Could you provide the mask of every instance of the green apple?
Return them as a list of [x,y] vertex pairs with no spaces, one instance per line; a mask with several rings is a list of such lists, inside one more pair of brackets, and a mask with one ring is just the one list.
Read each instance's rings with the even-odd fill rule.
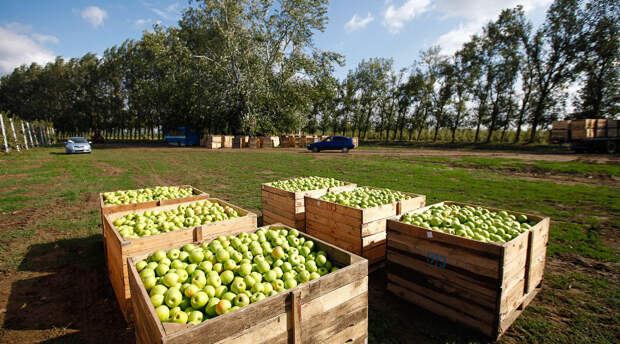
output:
[[216,310],[216,306],[219,304],[220,300],[220,299],[216,297],[211,297],[213,298],[210,298],[206,306],[205,307],[205,312],[208,316],[212,317],[216,315],[217,315]]
[[153,270],[155,270],[159,264],[158,262],[149,262],[146,267],[147,268]]
[[189,255],[189,253],[185,251],[182,251],[179,255],[179,260],[184,261],[186,261],[188,259]]
[[220,274],[220,279],[223,284],[227,285],[231,283],[232,282],[234,278],[234,274],[232,271],[228,270],[224,271]]
[[266,297],[266,295],[262,292],[257,292],[253,294],[252,295],[250,298],[252,304],[253,303],[260,301]]
[[166,257],[166,252],[162,250],[158,250],[151,255],[151,261],[158,262],[162,260],[162,259]]
[[170,317],[170,312],[169,308],[165,305],[161,305],[155,308],[158,317],[160,321],[165,322],[169,321]]
[[156,277],[152,276],[148,276],[141,279],[145,288],[148,292],[150,290],[156,285],[157,281]]
[[297,279],[300,283],[304,283],[309,281],[310,279],[310,272],[305,270],[301,271],[297,274]]
[[155,277],[156,275],[155,270],[147,267],[148,268],[144,268],[141,272],[140,270],[139,276],[142,278],[144,278],[150,276]]
[[176,286],[179,282],[179,275],[176,273],[174,272],[170,272],[166,274],[162,279],[163,284],[168,287],[172,287]]
[[157,307],[163,304],[165,298],[163,294],[155,294],[151,296],[150,297],[151,302],[154,307]]
[[154,295],[159,294],[163,295],[168,289],[167,287],[161,284],[157,284],[150,289],[149,296],[153,296]]
[[237,272],[239,275],[244,277],[249,275],[252,271],[252,265],[248,263],[244,263],[240,265],[237,271]]
[[232,283],[231,287],[231,291],[232,291],[238,294],[239,293],[240,293],[246,289],[246,285],[243,279],[237,279]]
[[182,311],[179,311],[175,313],[171,321],[175,323],[186,324],[188,320],[188,314]]
[[196,325],[202,322],[204,317],[202,312],[201,312],[197,310],[190,312],[188,316],[188,323]]
[[221,248],[217,250],[216,254],[216,258],[219,263],[222,263],[227,260],[230,259],[230,254],[226,249],[222,248]]
[[263,282],[265,283],[262,283],[265,295],[266,294],[270,294],[272,290],[273,292],[273,287],[271,283],[267,282]]
[[189,264],[185,269],[186,272],[190,275],[192,275],[195,270],[196,270],[198,265],[196,264]]
[[215,292],[215,287],[208,285],[209,286],[205,286],[203,290],[210,298],[215,296],[216,290]]
[[207,303],[209,299],[209,297],[207,293],[202,291],[200,291],[191,297],[191,304],[192,308],[197,309],[203,308]]
[[142,260],[137,263],[136,264],[136,268],[138,272],[142,271],[147,265],[148,263],[146,261]]
[[186,270],[182,269],[179,269],[174,272],[179,276],[178,281],[179,283],[183,283],[188,280],[189,276],[188,272]]
[[264,278],[267,282],[271,282],[277,279],[277,273],[271,269],[263,274]]
[[317,271],[317,265],[315,261],[309,260],[311,261],[307,261],[305,265],[306,266],[306,270],[312,273]]
[[227,259],[223,264],[223,269],[226,270],[231,270],[231,271],[235,270],[237,266],[236,262],[232,259]]
[[260,261],[257,265],[257,269],[261,274],[265,274],[266,272],[270,271],[271,268],[268,262],[266,261]]
[[182,252],[178,249],[174,248],[175,249],[172,249],[167,252],[167,256],[170,260],[175,261],[173,260],[179,259],[180,252]]
[[280,246],[276,246],[271,252],[272,257],[275,259],[283,259],[285,255],[284,249]]
[[272,282],[273,289],[279,292],[285,289],[284,287],[284,283],[282,280],[278,279],[277,279]]
[[256,283],[252,286],[251,291],[253,293],[260,293],[264,292],[265,289],[263,284],[261,283]]
[[297,281],[295,279],[291,278],[284,281],[284,287],[285,289],[289,289],[293,288],[297,286]]
[[220,273],[224,270],[223,268],[223,264],[221,263],[217,263],[213,265],[213,271],[217,271],[215,272]]
[[186,297],[191,298],[198,293],[199,293],[201,288],[198,286],[194,284],[190,284],[183,292]]
[[250,302],[249,296],[244,293],[240,293],[235,297],[234,302],[233,300],[235,306],[242,307],[247,306]]
[[256,281],[254,277],[249,274],[248,274],[246,275],[245,275],[244,279],[245,285],[246,283],[247,288],[252,288],[256,283]]
[[178,306],[181,303],[183,299],[183,295],[181,294],[180,290],[176,289],[174,290],[170,290],[166,293],[165,300],[166,305],[171,308]]
[[219,285],[221,286],[215,287],[215,297],[219,298],[223,298],[222,297],[228,290],[227,286],[223,285]]
[[198,248],[191,251],[189,257],[189,261],[193,264],[197,264],[203,261],[204,259],[204,254],[202,249]]
[[314,280],[320,278],[320,276],[318,272],[311,272],[310,275],[310,280]]
[[202,270],[198,270],[196,271],[195,271],[192,278],[191,283],[196,286],[200,289],[204,288],[208,281],[207,280],[203,271]]
[[199,269],[205,272],[211,271],[213,268],[213,264],[209,261],[203,261],[198,265],[198,269]]
[[327,259],[325,255],[317,255],[315,259],[316,265],[320,267],[325,265],[325,264],[327,261]]

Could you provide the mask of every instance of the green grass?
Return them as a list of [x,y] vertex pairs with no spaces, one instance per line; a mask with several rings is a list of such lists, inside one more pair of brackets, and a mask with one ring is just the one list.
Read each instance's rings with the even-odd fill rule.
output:
[[[372,155],[314,155],[297,152],[275,151],[271,153],[251,151],[215,152],[198,149],[192,150],[148,149],[141,151],[122,149],[100,149],[89,155],[54,155],[56,148],[6,155],[0,167],[0,211],[5,223],[10,220],[14,227],[0,228],[0,270],[13,273],[31,265],[35,259],[57,248],[76,253],[85,266],[102,265],[97,196],[99,192],[156,185],[191,184],[219,198],[223,198],[250,210],[260,211],[260,183],[296,176],[319,175],[371,186],[384,187],[426,195],[428,204],[446,200],[469,202],[552,217],[548,259],[571,262],[573,256],[609,266],[612,277],[584,271],[548,271],[543,291],[512,327],[512,332],[505,337],[507,342],[522,341],[545,343],[579,342],[610,343],[619,335],[618,315],[609,315],[620,307],[620,297],[616,283],[620,256],[617,248],[605,246],[604,235],[615,235],[620,218],[620,202],[617,185],[599,186],[584,184],[567,185],[516,177],[505,172],[526,167],[557,173],[620,176],[620,166],[582,162],[571,163],[476,157]],[[389,336],[399,330],[399,319],[381,314],[370,305],[370,342],[398,343],[403,336]],[[481,342],[480,336],[462,326],[444,333],[433,328],[433,321],[429,321],[423,335],[438,343]],[[72,264],[71,259],[64,255],[51,263],[57,267]],[[569,285],[583,289],[585,293],[567,296]],[[560,325],[555,319],[559,314],[568,320]]]

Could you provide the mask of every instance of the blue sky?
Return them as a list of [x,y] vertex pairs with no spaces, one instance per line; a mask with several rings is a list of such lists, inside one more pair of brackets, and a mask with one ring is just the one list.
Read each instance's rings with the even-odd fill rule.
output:
[[[396,69],[410,66],[422,50],[439,43],[445,53],[452,53],[473,33],[479,32],[483,24],[496,17],[502,9],[522,4],[531,20],[537,25],[542,22],[551,0],[341,0],[331,0],[329,10],[329,23],[326,30],[315,37],[317,47],[341,53],[346,57],[346,66],[337,70],[337,77],[342,78],[364,58],[377,57],[394,57]],[[88,52],[101,55],[106,48],[119,44],[129,38],[139,38],[144,30],[150,29],[157,22],[166,25],[175,25],[188,2],[179,0],[120,1],[116,0],[100,1],[45,1],[37,0],[23,1],[1,0],[0,5],[0,75],[8,73],[21,64],[34,62],[46,63],[58,56],[68,58],[81,56]]]

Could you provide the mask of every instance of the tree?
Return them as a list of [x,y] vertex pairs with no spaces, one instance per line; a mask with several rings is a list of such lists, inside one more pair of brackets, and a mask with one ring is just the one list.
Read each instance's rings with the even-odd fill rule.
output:
[[584,23],[583,43],[581,49],[584,56],[576,68],[582,73],[583,86],[579,91],[575,104],[578,110],[578,117],[592,117],[597,118],[604,117],[609,114],[617,114],[620,109],[620,5],[617,1],[605,0],[588,2],[580,22]]
[[530,121],[531,129],[529,142],[533,142],[539,126],[549,123],[553,118],[553,112],[547,111],[553,107],[553,95],[567,83],[572,81],[576,78],[575,69],[576,61],[580,53],[579,48],[583,23],[579,14],[580,4],[579,0],[555,0],[548,10],[546,20],[541,29],[536,32],[526,48],[529,60],[533,65],[533,79],[535,87],[532,96],[533,105],[530,112]]

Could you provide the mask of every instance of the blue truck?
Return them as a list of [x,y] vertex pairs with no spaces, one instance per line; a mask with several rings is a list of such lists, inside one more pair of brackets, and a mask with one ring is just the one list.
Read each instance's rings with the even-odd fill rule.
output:
[[166,132],[164,136],[164,139],[168,144],[178,146],[197,146],[200,142],[200,138],[198,133],[194,132],[187,127],[176,127],[178,128],[171,129]]
[[307,146],[308,149],[314,152],[319,152],[323,150],[340,150],[344,153],[346,153],[351,149],[355,148],[355,146],[352,139],[342,136],[331,136],[321,141],[312,143]]

